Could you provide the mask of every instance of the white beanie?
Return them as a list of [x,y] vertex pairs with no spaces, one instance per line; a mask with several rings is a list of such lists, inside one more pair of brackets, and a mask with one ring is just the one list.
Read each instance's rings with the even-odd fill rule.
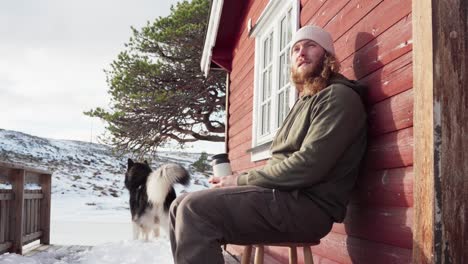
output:
[[294,34],[292,42],[292,47],[298,42],[304,40],[310,40],[314,41],[327,51],[329,53],[335,57],[335,51],[332,37],[329,33],[320,27],[312,25],[308,25],[301,28]]

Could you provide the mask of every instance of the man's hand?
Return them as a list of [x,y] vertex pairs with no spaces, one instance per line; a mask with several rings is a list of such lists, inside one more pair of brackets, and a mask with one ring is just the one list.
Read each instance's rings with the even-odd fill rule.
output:
[[214,176],[209,179],[209,183],[211,183],[211,188],[219,188],[231,186],[237,186],[237,181],[238,175],[226,175],[228,176],[216,177]]

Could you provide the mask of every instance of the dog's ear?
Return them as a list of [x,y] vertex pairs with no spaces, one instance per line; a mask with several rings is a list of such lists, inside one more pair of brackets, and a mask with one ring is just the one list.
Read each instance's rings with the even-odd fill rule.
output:
[[147,161],[148,160],[144,160],[144,163],[147,165],[149,165]]
[[131,168],[134,164],[133,160],[129,158],[128,159],[128,168]]

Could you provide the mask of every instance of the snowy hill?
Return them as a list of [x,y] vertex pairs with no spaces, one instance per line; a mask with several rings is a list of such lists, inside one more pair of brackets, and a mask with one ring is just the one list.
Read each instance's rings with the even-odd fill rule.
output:
[[[36,168],[45,169],[53,172],[52,185],[53,200],[57,201],[67,197],[80,197],[85,199],[84,204],[99,209],[128,209],[128,193],[124,186],[124,175],[127,164],[127,156],[121,157],[115,155],[109,146],[85,142],[65,140],[57,140],[38,137],[19,132],[0,129],[0,161],[14,162]],[[201,173],[195,171],[191,164],[200,158],[200,153],[167,152],[160,152],[152,160],[152,167],[156,168],[161,164],[167,162],[179,163],[190,171],[192,176],[192,184],[185,190],[181,187],[176,188],[179,192],[203,189],[208,186],[207,179],[211,172]]]
[[[51,245],[78,245],[95,246],[90,249],[78,252],[69,252],[69,247],[64,247],[60,250],[43,252],[31,257],[27,257],[14,254],[6,254],[0,255],[0,263],[39,264],[53,264],[76,263],[84,264],[127,263],[161,263],[168,264],[173,263],[167,235],[153,239],[150,243],[132,240],[132,228],[128,202],[129,197],[128,192],[124,187],[124,176],[128,157],[119,157],[113,154],[111,149],[104,145],[75,141],[46,139],[29,135],[24,133],[0,129],[0,161],[13,162],[36,168],[52,171]],[[200,158],[200,153],[162,152],[152,158],[152,167],[155,168],[164,162],[175,162],[180,164],[190,171],[192,178],[191,184],[187,187],[175,186],[178,193],[204,189],[208,187],[207,179],[211,172],[202,173],[196,172],[191,165]],[[0,183],[0,188],[11,188],[11,186]]]

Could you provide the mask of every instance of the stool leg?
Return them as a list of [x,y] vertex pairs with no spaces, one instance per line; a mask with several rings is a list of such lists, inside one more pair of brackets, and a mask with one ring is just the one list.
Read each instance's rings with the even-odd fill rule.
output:
[[249,245],[244,247],[244,250],[242,255],[241,264],[249,264],[250,262],[251,255],[252,249],[252,245]]
[[311,249],[309,246],[305,246],[303,249],[304,257],[304,264],[313,264],[313,258],[312,254]]
[[256,248],[254,263],[255,264],[263,264],[264,258],[264,246],[262,245],[258,245]]
[[297,254],[296,247],[292,246],[290,246],[289,249],[289,264],[297,264]]

